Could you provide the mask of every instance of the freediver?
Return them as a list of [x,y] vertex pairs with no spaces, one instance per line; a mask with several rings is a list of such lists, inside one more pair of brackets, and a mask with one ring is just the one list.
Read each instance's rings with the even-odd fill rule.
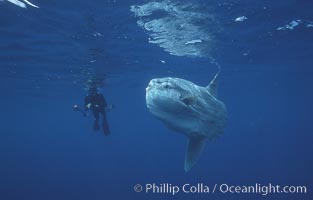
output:
[[84,100],[84,115],[86,115],[86,113],[89,109],[93,112],[94,120],[94,130],[96,130],[96,131],[100,129],[99,121],[102,114],[102,125],[103,131],[105,135],[109,135],[110,133],[109,126],[106,117],[106,110],[110,110],[112,109],[112,105],[108,105],[103,95],[104,94],[99,93],[97,89],[97,87],[90,87],[88,93]]

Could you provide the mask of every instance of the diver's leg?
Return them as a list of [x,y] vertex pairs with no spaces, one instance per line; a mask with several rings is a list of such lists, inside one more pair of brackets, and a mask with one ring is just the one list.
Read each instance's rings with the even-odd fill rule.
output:
[[100,116],[99,111],[95,110],[93,110],[94,118],[94,130],[96,130],[96,131],[100,129],[99,122],[99,120]]
[[101,112],[103,118],[102,123],[103,131],[105,135],[109,135],[110,133],[109,126],[106,118],[106,114],[104,110]]

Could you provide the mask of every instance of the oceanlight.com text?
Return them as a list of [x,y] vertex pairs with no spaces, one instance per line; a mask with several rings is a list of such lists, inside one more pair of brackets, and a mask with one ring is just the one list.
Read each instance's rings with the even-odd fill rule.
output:
[[137,183],[134,187],[135,192],[140,192],[150,194],[166,194],[175,195],[179,193],[192,194],[212,194],[216,193],[229,194],[257,194],[265,196],[271,194],[307,194],[307,187],[299,185],[283,185],[285,186],[270,183],[268,184],[261,184],[257,183],[252,185],[233,185],[224,183],[222,184],[207,184],[203,183],[191,184],[188,183],[180,185],[177,185],[169,183],[162,183],[160,184],[152,183],[142,185]]

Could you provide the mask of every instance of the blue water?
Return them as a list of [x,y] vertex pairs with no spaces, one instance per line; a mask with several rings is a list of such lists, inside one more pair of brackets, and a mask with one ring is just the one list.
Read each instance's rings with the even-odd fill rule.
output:
[[[109,199],[312,199],[313,179],[312,134],[313,86],[313,23],[312,2],[303,0],[259,1],[234,0],[190,1],[138,1],[101,0],[87,1],[47,1],[33,0],[41,8],[21,8],[7,1],[0,1],[0,87],[1,91],[0,106],[0,199],[7,200]],[[186,173],[183,168],[186,141],[186,137],[167,128],[147,111],[145,103],[145,89],[151,78],[168,76],[184,78],[205,87],[217,71],[218,65],[223,69],[220,75],[219,98],[225,103],[228,113],[228,122],[223,135],[215,140],[208,143],[199,161],[191,171]],[[217,184],[241,185],[269,184],[307,186],[307,194],[223,194],[219,192],[212,194],[172,194],[135,193],[133,185],[149,183],[178,185],[204,183],[210,186]],[[114,104],[115,108],[107,114],[112,134],[107,137],[100,132],[94,132],[92,128],[92,114],[85,118],[79,113],[73,111],[73,104],[82,105],[86,90],[86,81],[93,77],[104,79],[104,86],[100,89],[108,102]],[[241,16],[248,17],[243,21],[234,21]]]

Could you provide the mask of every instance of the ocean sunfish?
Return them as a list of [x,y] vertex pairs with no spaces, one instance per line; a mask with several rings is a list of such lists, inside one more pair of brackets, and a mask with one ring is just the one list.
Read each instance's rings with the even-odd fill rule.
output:
[[149,111],[157,118],[163,122],[166,126],[175,131],[182,133],[188,137],[187,149],[185,157],[185,162],[184,167],[185,171],[189,171],[196,163],[205,145],[207,140],[211,140],[223,133],[226,123],[227,117],[226,108],[222,101],[217,99],[217,80],[219,73],[219,71],[207,87],[202,87],[184,79],[168,77],[152,79],[146,89],[146,104]]

